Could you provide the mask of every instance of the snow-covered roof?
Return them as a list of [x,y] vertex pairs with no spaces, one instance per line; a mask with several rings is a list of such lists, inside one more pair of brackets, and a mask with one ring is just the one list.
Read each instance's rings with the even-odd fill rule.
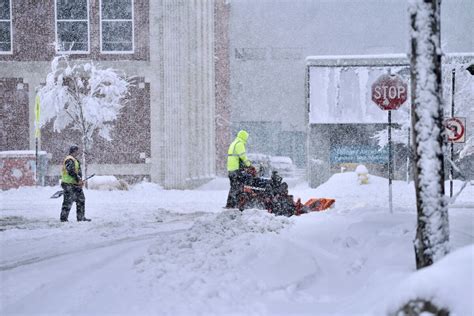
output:
[[[409,65],[409,60],[407,54],[402,53],[398,54],[380,54],[358,55],[328,55],[306,56],[306,62],[307,66],[375,66],[379,65],[388,66],[396,66]],[[443,63],[450,63],[454,61],[461,63],[474,63],[474,52],[462,52],[460,53],[447,53],[443,55]]]
[[[10,157],[29,156],[35,156],[36,152],[37,151],[31,150],[19,150],[15,151],[0,151],[0,157],[3,158]],[[45,155],[48,153],[45,151],[39,151],[38,154],[41,155]]]
[[406,54],[379,54],[375,55],[331,55],[309,56],[305,59],[308,66],[346,66],[382,65],[386,66],[401,65],[408,65],[409,61]]

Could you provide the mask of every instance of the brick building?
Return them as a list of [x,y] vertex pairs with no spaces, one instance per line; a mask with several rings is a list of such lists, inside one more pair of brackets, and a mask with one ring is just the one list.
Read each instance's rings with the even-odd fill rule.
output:
[[[222,161],[216,163],[216,148],[219,153],[227,140],[229,110],[227,105],[228,83],[228,40],[227,33],[228,5],[223,0],[42,0],[0,0],[0,151],[35,149],[34,126],[34,110],[35,88],[44,83],[53,57],[58,53],[68,52],[72,59],[93,61],[100,66],[118,69],[135,78],[125,107],[113,130],[111,143],[96,136],[92,150],[89,154],[89,171],[104,175],[115,175],[133,181],[147,178],[168,188],[184,189],[200,184],[215,176],[217,169],[222,169]],[[53,154],[48,174],[52,183],[57,179],[61,162],[70,144],[79,142],[74,131],[68,129],[56,134],[48,124],[41,132],[40,149]]]

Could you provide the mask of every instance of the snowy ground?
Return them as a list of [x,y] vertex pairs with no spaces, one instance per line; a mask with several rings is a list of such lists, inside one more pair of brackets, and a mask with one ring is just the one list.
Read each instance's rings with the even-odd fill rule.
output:
[[474,275],[474,186],[469,185],[458,198],[455,207],[450,208],[451,254],[433,266],[416,273],[412,241],[415,235],[416,216],[413,183],[394,182],[394,214],[388,213],[388,180],[372,176],[368,185],[358,185],[354,172],[336,175],[318,189],[311,189],[304,183],[291,182],[290,192],[304,201],[311,197],[330,197],[336,199],[336,206],[328,211],[289,218],[277,217],[260,210],[235,211],[223,210],[228,188],[227,179],[218,179],[194,191],[166,191],[155,185],[146,183],[132,187],[130,191],[86,191],[86,216],[92,218],[92,222],[75,222],[75,208],[71,212],[68,224],[58,222],[61,199],[48,199],[59,187],[25,188],[0,192],[0,315],[51,315],[292,315],[383,315],[411,296],[430,298],[442,305],[447,306],[457,315],[473,315]]

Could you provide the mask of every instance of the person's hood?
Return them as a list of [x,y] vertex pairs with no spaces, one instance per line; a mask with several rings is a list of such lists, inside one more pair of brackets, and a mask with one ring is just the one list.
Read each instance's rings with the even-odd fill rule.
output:
[[247,142],[249,136],[248,132],[244,130],[240,130],[237,135],[238,138],[245,143]]

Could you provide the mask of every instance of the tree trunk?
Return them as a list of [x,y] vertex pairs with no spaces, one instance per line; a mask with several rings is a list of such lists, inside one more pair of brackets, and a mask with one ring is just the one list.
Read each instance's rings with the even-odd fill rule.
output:
[[441,68],[440,25],[440,0],[412,0],[409,7],[411,27],[410,31],[411,41],[411,74],[412,96],[412,128],[414,140],[414,171],[417,208],[417,231],[414,243],[417,269],[428,266],[444,256],[449,251],[449,229],[447,205],[447,201],[444,195],[444,161],[443,157],[444,139]]

